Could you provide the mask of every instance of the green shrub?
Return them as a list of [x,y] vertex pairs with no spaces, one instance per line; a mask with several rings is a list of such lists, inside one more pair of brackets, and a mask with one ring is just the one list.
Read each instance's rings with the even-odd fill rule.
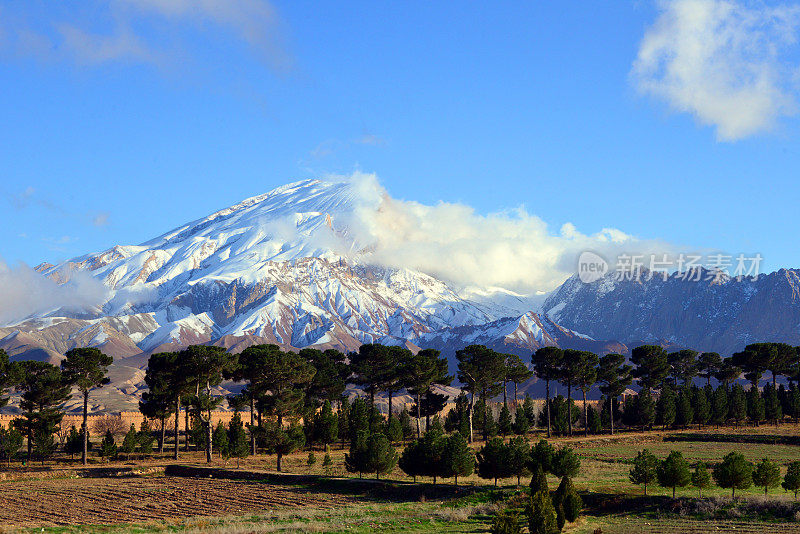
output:
[[490,530],[491,534],[521,534],[521,529],[519,521],[519,514],[512,510],[507,509],[499,512],[494,517]]

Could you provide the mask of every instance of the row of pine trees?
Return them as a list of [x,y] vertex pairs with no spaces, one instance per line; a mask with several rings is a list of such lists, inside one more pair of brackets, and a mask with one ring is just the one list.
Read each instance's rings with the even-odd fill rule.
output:
[[[681,350],[670,353],[660,346],[644,345],[633,349],[629,365],[622,354],[597,355],[587,351],[543,347],[531,355],[530,366],[517,355],[500,353],[482,345],[470,345],[456,352],[457,376],[448,374],[447,361],[434,349],[424,349],[415,354],[403,347],[366,344],[348,355],[335,350],[302,349],[298,353],[283,351],[276,345],[255,345],[236,355],[216,346],[195,345],[178,352],[155,353],[150,357],[140,409],[148,419],[160,422],[159,450],[163,450],[171,424],[175,458],[180,454],[180,417],[185,419],[184,450],[188,450],[190,437],[205,449],[208,462],[223,445],[222,431],[212,426],[212,413],[224,402],[237,411],[250,412],[245,427],[251,455],[260,449],[276,455],[279,471],[282,457],[307,444],[343,442],[366,444],[382,440],[371,434],[383,434],[389,442],[408,437],[412,415],[417,438],[422,438],[421,426],[444,409],[448,397],[435,392],[435,386],[448,386],[457,378],[463,390],[444,422],[448,431],[456,430],[471,444],[479,431],[485,441],[497,434],[525,434],[533,426],[547,427],[547,435],[572,433],[580,420],[585,433],[607,427],[613,432],[618,422],[644,428],[770,421],[778,423],[786,417],[800,417],[800,357],[796,348],[781,343],[757,343],[725,359],[715,353]],[[60,366],[35,361],[13,362],[0,350],[0,405],[8,401],[4,394],[13,389],[20,394],[21,417],[0,435],[0,455],[14,444],[12,430],[27,438],[29,459],[34,450],[44,456],[55,447],[53,436],[63,417],[62,407],[76,388],[82,396],[84,421],[79,433],[83,443],[81,455],[85,463],[89,444],[87,422],[90,393],[108,383],[107,372],[113,360],[94,347],[68,350]],[[534,376],[545,384],[545,403],[541,414],[535,414],[529,399],[517,410],[518,389]],[[410,413],[394,409],[393,400],[404,391],[416,399]],[[244,384],[240,394],[224,397],[218,386],[226,379]],[[348,404],[343,395],[348,383],[360,387],[367,397]],[[597,386],[603,395],[602,411],[591,410],[586,395]],[[388,398],[388,417],[385,421],[374,405],[378,394]],[[502,394],[503,408],[496,420],[489,402]],[[640,387],[639,395],[622,395],[635,379]],[[551,387],[558,382],[568,395],[551,397]],[[583,409],[575,407],[574,390],[581,391]],[[771,379],[761,391],[757,386],[767,371]],[[751,384],[747,390],[737,381],[742,375]],[[509,385],[513,385],[512,412],[508,404]],[[789,381],[788,388],[777,380],[781,375]]]

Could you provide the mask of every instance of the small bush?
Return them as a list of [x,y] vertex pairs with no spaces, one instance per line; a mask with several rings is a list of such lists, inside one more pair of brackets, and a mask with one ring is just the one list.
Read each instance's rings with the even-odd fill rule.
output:
[[518,513],[510,509],[506,509],[497,513],[493,520],[490,530],[491,534],[521,534],[521,530]]

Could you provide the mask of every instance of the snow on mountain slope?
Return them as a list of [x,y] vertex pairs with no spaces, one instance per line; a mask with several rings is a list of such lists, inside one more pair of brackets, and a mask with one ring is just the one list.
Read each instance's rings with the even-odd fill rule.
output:
[[773,273],[739,279],[725,276],[716,280],[709,271],[701,270],[698,280],[675,273],[665,280],[660,276],[648,277],[646,271],[640,280],[615,280],[613,273],[592,283],[584,284],[574,275],[548,297],[543,306],[543,312],[560,324],[600,339],[616,339],[629,344],[642,342],[659,343],[730,354],[753,342],[772,341],[800,344],[800,273],[795,270],[782,269]]
[[[483,325],[507,317],[520,317],[539,306],[543,296],[527,297],[498,287],[457,289],[436,278],[414,270],[382,267],[370,263],[370,243],[358,243],[359,228],[353,228],[356,210],[381,208],[381,198],[371,198],[365,203],[363,195],[376,195],[350,182],[305,180],[278,188],[169,231],[138,246],[116,246],[100,253],[85,255],[57,265],[42,264],[37,270],[63,284],[77,271],[88,272],[108,288],[107,298],[99,308],[78,313],[57,309],[13,327],[32,336],[31,342],[56,354],[80,343],[96,346],[120,356],[210,342],[238,348],[257,342],[272,342],[288,347],[326,346],[350,350],[365,342],[417,344],[446,329]],[[544,335],[536,321],[522,322],[517,335],[520,343],[535,346]],[[0,343],[19,353],[29,345],[11,341],[11,330]]]

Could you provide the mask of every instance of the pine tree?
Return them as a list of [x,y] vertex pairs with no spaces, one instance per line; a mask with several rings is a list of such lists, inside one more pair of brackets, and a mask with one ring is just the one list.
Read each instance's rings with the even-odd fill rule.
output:
[[346,355],[334,349],[322,350],[310,348],[304,348],[299,351],[299,356],[307,361],[315,370],[312,380],[306,387],[306,397],[312,400],[311,405],[316,406],[327,401],[334,401],[340,398],[346,387],[346,380],[350,374],[350,369],[346,362]]
[[676,399],[674,391],[670,385],[666,384],[662,388],[656,406],[656,423],[662,426],[665,430],[675,422],[676,414]]
[[637,367],[634,371],[634,376],[639,378],[639,384],[645,389],[658,388],[667,376],[670,370],[669,359],[666,351],[663,347],[655,345],[643,345],[632,349],[631,362]]
[[101,457],[111,459],[117,456],[117,452],[117,446],[116,446],[113,434],[109,431],[107,431],[101,443],[100,454]]
[[83,413],[82,432],[85,437],[82,453],[82,464],[87,465],[88,437],[88,405],[90,392],[110,382],[107,376],[108,368],[113,362],[113,358],[102,353],[99,349],[92,347],[85,347],[81,348],[73,348],[66,352],[65,357],[61,362],[61,366],[66,382],[75,385],[83,396]]
[[[212,413],[224,399],[215,394],[212,387],[221,383],[224,376],[232,376],[239,365],[238,356],[228,352],[222,347],[207,345],[190,345],[181,351],[179,357],[180,365],[194,386],[194,394],[189,398],[192,414],[200,423],[205,435],[204,439],[206,462],[211,463],[213,459],[213,436]],[[269,362],[269,366],[261,369],[262,374],[258,376],[259,390],[264,391],[269,390],[272,395],[276,396],[276,391],[286,387],[281,379],[269,382],[262,373],[267,370],[278,372],[275,367],[275,361],[292,360],[288,354],[282,359],[278,357]],[[277,368],[283,370],[283,366]],[[285,381],[290,382],[287,377]]]
[[287,429],[277,422],[273,422],[266,426],[266,433],[267,451],[276,454],[276,470],[280,472],[282,467],[281,463],[282,457],[291,453],[303,447],[305,443],[305,435],[301,426],[294,424]]
[[458,476],[466,477],[472,474],[475,466],[475,456],[473,451],[469,446],[466,440],[458,431],[445,438],[444,446],[441,453],[441,468],[440,475],[444,478],[454,477],[454,484],[458,486]]
[[552,461],[551,472],[558,477],[565,477],[573,478],[577,476],[580,470],[580,458],[577,456],[572,448],[565,446],[557,451],[553,457]]
[[508,470],[511,475],[517,477],[517,486],[519,486],[521,481],[521,476],[527,476],[530,472],[528,467],[529,463],[531,449],[526,440],[520,436],[510,440],[507,445],[507,458]]
[[691,383],[694,377],[696,377],[699,369],[697,358],[698,354],[695,350],[684,349],[669,354],[667,356],[670,369],[670,375],[676,384],[680,379],[684,388],[688,387]]
[[333,412],[332,406],[330,401],[326,400],[319,412],[315,414],[313,428],[313,438],[315,442],[323,444],[326,450],[328,446],[336,441],[338,434],[338,417]]
[[723,458],[722,462],[715,465],[713,472],[713,478],[719,487],[732,489],[732,497],[735,498],[735,493],[736,489],[748,489],[752,484],[753,465],[745,459],[741,453],[731,452]]
[[[580,387],[584,392],[584,400],[585,398],[585,391],[595,380],[595,372],[594,368],[598,359],[596,355],[588,351],[584,351],[572,349],[565,349],[563,352],[563,357],[557,370],[557,374],[559,381],[567,386],[567,405],[572,407],[572,391],[573,387]],[[568,433],[571,437],[573,433],[573,421],[572,417],[568,417],[567,421],[568,425]]]
[[575,372],[575,382],[582,394],[583,408],[583,419],[584,433],[587,437],[590,429],[589,424],[589,410],[587,402],[587,394],[597,380],[597,367],[599,363],[599,359],[597,355],[588,351],[581,351],[581,360],[578,367]]
[[348,428],[349,433],[348,438],[351,442],[356,439],[361,432],[369,432],[370,423],[369,422],[369,417],[370,409],[368,404],[363,398],[356,398],[349,407]]
[[386,426],[386,435],[391,442],[401,442],[403,439],[403,433],[401,423],[398,417],[393,417],[387,421]]
[[361,430],[355,438],[351,442],[349,453],[346,453],[344,461],[346,470],[352,473],[357,472],[360,479],[364,472],[368,473],[367,460],[367,439],[369,436],[368,430]]
[[76,427],[73,425],[70,429],[69,433],[66,440],[64,449],[66,453],[70,454],[71,459],[74,458],[74,455],[81,452],[83,449],[83,437],[81,433],[77,431]]
[[338,438],[341,443],[343,449],[346,442],[351,439],[350,425],[351,407],[348,397],[342,397],[339,404],[338,417]]
[[240,414],[235,413],[228,426],[228,438],[230,451],[230,455],[237,458],[237,468],[239,468],[241,458],[246,458],[250,451],[250,446]]
[[704,388],[692,387],[692,393],[694,409],[694,421],[700,429],[709,422],[711,418],[711,409],[706,391]]
[[137,451],[142,454],[151,454],[153,451],[155,439],[147,419],[144,419],[141,424],[139,432],[137,434]]
[[498,429],[500,433],[504,438],[508,435],[512,433],[513,429],[511,414],[507,406],[505,404],[501,410],[498,420]]
[[498,423],[494,417],[491,409],[486,401],[482,398],[476,405],[476,407],[481,407],[480,414],[478,414],[478,409],[475,410],[475,415],[480,417],[478,424],[480,427],[485,440],[489,438],[497,436],[499,430]]
[[403,440],[407,440],[413,436],[413,431],[411,418],[408,410],[404,408],[401,412],[399,418],[401,428],[402,438]]
[[554,448],[550,443],[543,439],[541,439],[536,445],[531,448],[530,454],[529,469],[534,472],[538,466],[546,473],[553,472],[553,465],[556,452]]
[[523,411],[525,416],[529,423],[529,428],[531,428],[535,425],[536,421],[536,412],[534,403],[531,397],[527,393],[523,402]]
[[448,398],[447,395],[436,393],[432,391],[429,391],[421,396],[421,407],[418,408],[416,403],[413,404],[411,408],[413,413],[419,414],[426,420],[426,427],[429,425],[431,417],[437,416],[446,407]]
[[706,463],[698,462],[691,476],[691,484],[698,489],[699,495],[702,499],[702,489],[710,486],[711,479],[711,475],[707,469]]
[[610,353],[600,358],[597,373],[597,379],[601,383],[600,390],[608,399],[609,411],[609,423],[612,436],[614,433],[614,427],[615,409],[614,402],[625,390],[632,382],[633,370],[632,366],[624,364],[626,359],[624,355],[615,353]]
[[590,432],[594,434],[599,434],[602,430],[602,422],[601,417],[597,409],[591,406],[587,407],[588,413],[588,427]]
[[759,426],[760,422],[766,418],[764,400],[761,396],[757,387],[753,386],[747,391],[747,409],[748,417],[755,426]]
[[223,459],[225,462],[231,456],[230,451],[230,444],[227,430],[221,420],[219,421],[212,435],[213,447]]
[[304,356],[290,351],[288,353],[266,347],[258,359],[261,364],[255,376],[251,377],[251,383],[260,394],[259,399],[265,413],[275,418],[274,425],[269,425],[264,435],[267,449],[276,452],[276,468],[279,473],[282,469],[282,457],[305,444],[306,439],[302,428],[293,426],[288,430],[284,428],[284,420],[294,419],[301,415],[306,402],[306,392],[316,373],[316,369]]
[[[146,417],[164,418],[164,424],[161,435],[160,452],[165,440],[166,430],[166,418],[172,414],[175,416],[174,421],[173,434],[175,442],[173,453],[173,459],[178,460],[180,411],[183,399],[189,391],[189,375],[183,371],[178,353],[172,352],[152,354],[149,359],[144,380],[149,389],[142,394],[142,400],[139,404],[139,409]],[[185,445],[188,451],[189,432],[186,432],[186,440]]]
[[526,510],[529,522],[529,532],[532,534],[555,534],[559,532],[556,521],[556,511],[553,505],[552,499],[547,491],[538,491],[532,494],[530,503]]
[[10,464],[11,460],[17,453],[22,446],[23,442],[23,434],[10,425],[8,429],[3,428],[0,424],[0,460],[5,460],[7,464]]
[[795,500],[797,500],[798,492],[800,492],[800,461],[794,461],[788,465],[786,474],[782,483],[782,487],[787,491],[790,491],[794,493]]
[[637,423],[644,429],[651,428],[655,420],[655,402],[649,388],[646,387],[641,390],[637,396],[636,403]]
[[765,458],[757,464],[752,475],[753,484],[764,489],[764,495],[766,496],[770,487],[777,487],[780,482],[780,471],[779,466]]
[[[558,395],[550,400],[551,424],[552,432],[559,435],[567,435],[571,424],[577,421],[580,416],[580,412],[573,401],[569,402],[562,395]],[[546,416],[544,409],[540,415],[540,420]],[[539,426],[544,426],[545,421],[541,420]],[[570,410],[567,409],[570,405]]]
[[332,464],[332,460],[329,452],[326,452],[323,458],[322,465],[326,472],[327,475],[329,470]]
[[460,431],[465,437],[469,430],[469,400],[463,391],[455,399],[455,406],[446,414],[444,423],[445,429],[449,432]]
[[694,420],[694,410],[692,405],[692,401],[689,388],[685,386],[681,388],[676,401],[676,423],[686,429]]
[[307,460],[306,463],[308,467],[311,467],[316,464],[316,457],[313,451],[314,450],[310,450],[308,454]]
[[482,447],[477,454],[478,476],[485,479],[493,479],[496,487],[498,479],[506,477],[510,475],[508,463],[508,448],[501,438],[493,438]]
[[131,454],[136,451],[137,443],[137,432],[135,426],[131,424],[130,428],[124,437],[123,442],[119,450],[119,451],[123,453],[129,458]]
[[788,400],[789,408],[787,412],[794,420],[796,423],[800,417],[800,388],[796,382],[791,382],[790,387],[788,395],[789,399]]
[[[433,385],[449,385],[454,377],[448,374],[448,367],[446,358],[442,358],[439,351],[432,349],[424,349],[409,357],[404,368],[402,381],[404,385],[415,398],[416,402],[414,408],[416,422],[417,438],[421,436],[420,422],[423,415],[422,410],[424,405],[422,399],[430,392]],[[432,412],[427,415],[434,415]]]
[[397,463],[398,456],[394,448],[386,436],[381,433],[373,433],[367,439],[367,446],[366,451],[367,455],[366,472],[375,473],[377,480],[383,474],[390,472]]
[[419,474],[433,478],[434,486],[441,471],[442,456],[445,446],[444,431],[436,418],[421,440],[419,440],[420,445],[419,452]]
[[526,436],[530,428],[530,422],[527,417],[524,409],[518,409],[515,411],[513,429],[514,433],[521,436]]
[[723,362],[721,357],[718,353],[712,352],[703,352],[698,359],[698,371],[700,372],[700,376],[706,379],[708,387],[710,386],[712,377],[715,377],[722,367]]
[[16,386],[21,381],[20,372],[20,364],[11,361],[6,351],[0,348],[0,409],[8,404],[9,399],[7,395],[8,390]]
[[718,426],[723,424],[727,421],[729,409],[728,402],[729,390],[721,383],[714,391],[713,395],[712,420]]
[[546,473],[542,466],[537,464],[533,470],[532,475],[530,486],[530,490],[532,495],[540,491],[544,491],[544,492],[549,494],[549,492],[547,480]]
[[764,402],[765,410],[765,418],[768,420],[773,422],[777,426],[783,417],[783,413],[777,390],[771,385],[771,384],[767,384],[764,388],[762,397]]
[[730,409],[729,417],[736,422],[737,426],[747,418],[747,405],[745,393],[743,387],[739,384],[735,384],[731,390],[730,395],[729,409]]
[[[370,343],[361,345],[357,352],[350,353],[350,367],[353,374],[352,382],[363,387],[369,396],[369,414],[366,418],[370,425],[368,429],[369,433],[377,429],[371,425],[375,420],[374,416],[377,412],[375,405],[375,395],[381,391],[386,390],[386,386],[391,384],[391,388],[395,387],[394,383],[399,378],[398,373],[401,367],[405,367],[408,363],[404,362],[401,366],[394,358],[389,347],[379,344]],[[409,351],[408,356],[412,356]]]
[[679,451],[672,451],[658,466],[656,473],[659,484],[663,487],[672,488],[673,500],[675,497],[676,487],[685,487],[691,482],[691,475],[688,463]]
[[416,481],[417,476],[425,476],[425,461],[424,446],[421,438],[412,442],[405,447],[399,459],[398,464],[401,470]]
[[571,523],[576,521],[579,516],[583,503],[574,486],[570,477],[563,476],[555,494],[553,501],[557,511],[561,511],[565,520]]
[[19,406],[22,412],[22,418],[14,420],[14,426],[28,437],[28,461],[32,457],[34,445],[38,439],[40,445],[46,446],[47,436],[52,436],[63,417],[62,404],[70,398],[71,385],[60,368],[46,362],[29,360],[20,362],[15,367],[19,376],[19,381],[15,387],[16,391],[21,394]]
[[659,463],[657,458],[647,449],[642,449],[633,460],[633,466],[629,473],[629,480],[634,484],[639,485],[643,485],[644,489],[644,494],[647,495],[647,485],[656,480],[657,474],[657,470]]
[[518,385],[528,380],[533,376],[533,372],[529,370],[518,355],[508,354],[506,357],[506,379],[514,384],[514,389],[513,402],[516,412],[518,392]]
[[[551,425],[550,382],[559,379],[561,366],[564,356],[563,350],[557,347],[552,347],[548,346],[539,348],[532,356],[532,362],[534,367],[534,371],[538,378],[545,381],[545,392],[546,390],[544,415],[547,432],[547,437],[551,438]],[[530,414],[526,413],[530,421],[535,421],[534,414]],[[528,398],[526,395],[526,403]]]
[[56,450],[56,445],[52,430],[49,426],[43,425],[36,429],[33,438],[33,451],[40,460],[44,463],[44,460],[50,458]]

